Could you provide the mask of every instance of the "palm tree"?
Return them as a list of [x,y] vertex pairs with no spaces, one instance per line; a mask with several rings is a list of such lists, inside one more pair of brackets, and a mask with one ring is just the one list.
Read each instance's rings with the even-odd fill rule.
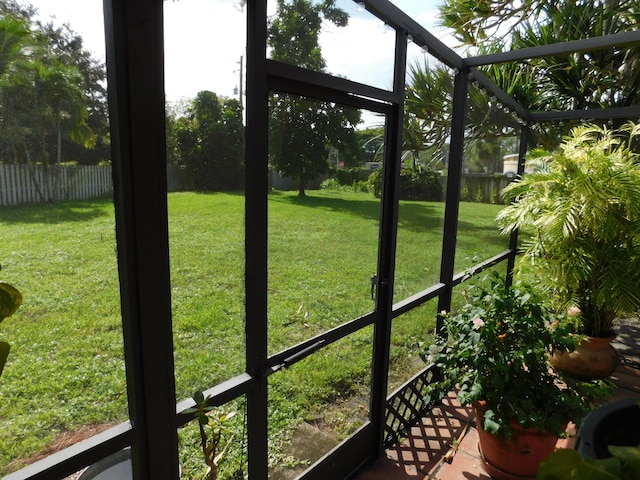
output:
[[[95,136],[87,124],[87,98],[82,85],[83,79],[77,67],[62,64],[54,57],[47,58],[46,50],[35,38],[29,27],[29,22],[14,16],[7,15],[0,18],[0,142],[11,153],[15,162],[22,160],[32,168],[34,163],[50,165],[50,144],[56,147],[55,162],[58,166],[62,161],[62,139],[64,135],[74,142],[91,147],[95,141]],[[42,201],[50,198],[32,175]],[[52,136],[55,140],[48,142]]]

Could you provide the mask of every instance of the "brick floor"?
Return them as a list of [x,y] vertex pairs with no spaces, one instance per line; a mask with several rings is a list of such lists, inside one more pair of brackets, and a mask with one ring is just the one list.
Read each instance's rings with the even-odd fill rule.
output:
[[[478,440],[472,409],[459,404],[453,393],[444,399],[442,405],[436,408],[417,425],[413,427],[405,439],[387,451],[387,457],[379,460],[356,479],[360,480],[487,480],[491,478],[485,471],[478,453],[477,444]],[[610,401],[631,397],[640,397],[640,368],[626,364],[621,364],[611,377],[617,388]],[[569,438],[559,440],[556,448],[574,448],[576,431],[575,425],[570,424],[567,431]],[[450,464],[445,460],[445,456],[454,444],[458,444]]]

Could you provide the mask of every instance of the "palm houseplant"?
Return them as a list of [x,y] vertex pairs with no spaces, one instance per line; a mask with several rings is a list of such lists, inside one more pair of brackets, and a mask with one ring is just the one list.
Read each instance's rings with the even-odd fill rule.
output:
[[[554,300],[558,309],[572,312],[576,332],[593,338],[584,344],[599,348],[602,358],[583,358],[584,369],[595,368],[594,374],[575,372],[578,376],[606,378],[615,368],[618,356],[608,343],[614,338],[613,321],[627,314],[635,314],[640,306],[640,166],[637,150],[640,132],[640,125],[628,123],[617,131],[593,125],[575,127],[554,152],[532,151],[526,162],[535,170],[507,186],[502,193],[509,205],[498,214],[497,220],[502,232],[506,234],[518,229],[523,231],[523,255],[519,263],[518,273],[527,272],[539,280],[541,288]],[[603,345],[597,338],[608,339]]]
[[485,469],[492,477],[500,479],[521,478],[534,478],[539,463],[553,451],[558,438],[564,436],[569,420],[577,424],[599,399],[610,391],[603,381],[584,382],[565,378],[550,367],[549,351],[552,345],[570,350],[576,346],[577,340],[555,314],[542,303],[535,293],[519,284],[509,288],[495,274],[490,280],[490,288],[470,287],[464,294],[467,302],[455,315],[445,315],[445,334],[426,352],[441,373],[443,380],[431,385],[429,396],[440,395],[456,387],[459,403],[474,405],[479,436],[479,445]]

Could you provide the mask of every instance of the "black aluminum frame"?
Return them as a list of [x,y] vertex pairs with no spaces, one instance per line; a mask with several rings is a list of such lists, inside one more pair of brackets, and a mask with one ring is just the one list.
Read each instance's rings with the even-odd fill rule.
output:
[[[375,325],[370,421],[301,476],[305,479],[348,478],[384,453],[390,330],[393,319],[437,297],[439,310],[449,309],[452,289],[465,280],[465,275],[454,271],[455,251],[468,84],[475,80],[526,121],[521,133],[519,173],[522,169],[530,122],[586,118],[606,119],[640,117],[640,105],[616,109],[563,112],[528,112],[477,70],[477,66],[570,52],[640,43],[640,31],[481,57],[463,59],[387,0],[364,0],[367,9],[397,31],[393,91],[388,91],[266,59],[266,0],[247,0],[246,220],[246,298],[246,372],[206,391],[217,406],[242,396],[247,399],[248,473],[252,480],[267,479],[267,376],[366,326]],[[62,478],[128,446],[132,447],[135,479],[178,479],[177,428],[193,418],[183,411],[194,405],[190,399],[175,405],[166,196],[162,0],[104,0],[119,270],[130,420],[5,477],[5,480],[48,479]],[[268,95],[271,90],[303,95],[384,113],[387,118],[384,186],[381,209],[376,310],[269,357],[267,349],[267,187]],[[455,71],[454,104],[440,282],[393,305],[393,285],[398,207],[397,195],[401,150],[407,36]],[[477,272],[507,260],[508,275],[516,255],[517,235],[513,235],[507,250],[472,267]]]

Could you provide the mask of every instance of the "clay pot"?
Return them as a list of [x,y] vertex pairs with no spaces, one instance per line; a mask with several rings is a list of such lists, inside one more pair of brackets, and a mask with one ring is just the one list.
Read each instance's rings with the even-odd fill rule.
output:
[[615,335],[607,338],[594,337],[590,337],[585,341],[573,352],[559,351],[555,351],[551,358],[551,364],[558,371],[577,379],[587,380],[608,378],[618,366],[618,353],[610,343],[615,339]]
[[484,468],[491,477],[498,480],[518,480],[535,479],[539,464],[554,451],[558,439],[555,435],[545,434],[531,428],[525,429],[516,423],[512,421],[513,435],[508,439],[485,431],[482,427],[483,412],[486,408],[483,404],[478,405],[474,404],[479,440],[479,448]]

